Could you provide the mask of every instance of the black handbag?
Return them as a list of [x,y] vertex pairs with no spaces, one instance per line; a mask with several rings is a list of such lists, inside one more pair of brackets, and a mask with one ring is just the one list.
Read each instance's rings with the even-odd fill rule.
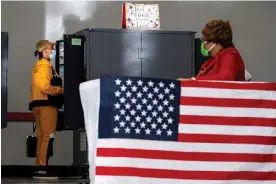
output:
[[[35,134],[36,126],[34,120],[33,123],[33,131],[32,135],[27,136],[26,143],[26,156],[29,157],[36,157],[37,140],[37,138]],[[49,158],[53,156],[53,146],[54,138],[50,138],[50,139],[48,147],[47,157]]]

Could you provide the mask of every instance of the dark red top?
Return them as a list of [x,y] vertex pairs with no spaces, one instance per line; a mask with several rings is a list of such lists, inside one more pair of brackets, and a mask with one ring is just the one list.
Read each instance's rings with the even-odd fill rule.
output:
[[235,81],[245,81],[245,66],[243,61],[237,49],[233,47],[229,47],[229,48],[224,49],[218,53],[215,57],[213,57],[205,62],[201,67],[201,69],[197,77],[195,78],[198,80],[214,80]]

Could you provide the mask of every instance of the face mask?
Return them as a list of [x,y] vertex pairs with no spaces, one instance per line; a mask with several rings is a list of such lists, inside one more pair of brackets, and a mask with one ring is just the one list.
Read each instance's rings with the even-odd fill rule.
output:
[[203,56],[208,57],[209,55],[208,49],[207,51],[204,47],[204,43],[202,41],[201,46],[201,52]]
[[201,43],[201,52],[203,56],[208,57],[209,57],[209,52],[213,49],[216,44],[213,44],[207,51],[204,47],[204,44],[208,42],[205,42],[207,41]]
[[52,53],[50,55],[50,60],[54,59],[56,56],[56,51],[54,50],[52,50]]

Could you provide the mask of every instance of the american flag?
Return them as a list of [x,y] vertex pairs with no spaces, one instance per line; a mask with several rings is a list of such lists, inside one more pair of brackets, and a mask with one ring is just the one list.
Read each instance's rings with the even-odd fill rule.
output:
[[276,83],[257,83],[186,81],[167,80],[148,78],[125,77],[103,76],[100,81],[100,104],[98,138],[96,148],[96,159],[95,184],[276,184]]

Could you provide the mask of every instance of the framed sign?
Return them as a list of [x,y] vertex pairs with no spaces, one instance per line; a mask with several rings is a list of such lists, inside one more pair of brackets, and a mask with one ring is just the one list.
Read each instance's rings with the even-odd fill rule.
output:
[[122,28],[127,29],[134,29],[155,30],[159,30],[160,28],[159,4],[144,4],[128,3],[124,3],[122,9]]

